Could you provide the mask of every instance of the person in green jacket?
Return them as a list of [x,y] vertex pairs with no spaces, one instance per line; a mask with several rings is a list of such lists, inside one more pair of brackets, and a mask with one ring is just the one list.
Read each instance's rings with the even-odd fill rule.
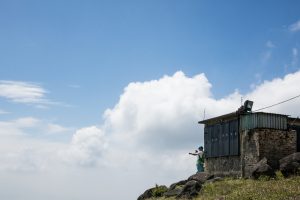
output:
[[201,145],[198,149],[199,150],[195,150],[195,153],[188,153],[191,155],[198,156],[197,162],[196,167],[197,165],[197,172],[204,172],[204,160],[205,160],[203,148]]

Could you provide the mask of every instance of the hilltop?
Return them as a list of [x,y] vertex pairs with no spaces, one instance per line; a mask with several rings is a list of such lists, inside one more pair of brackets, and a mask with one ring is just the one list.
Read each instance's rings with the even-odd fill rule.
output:
[[[247,200],[253,199],[257,200],[262,199],[278,200],[279,199],[300,200],[300,176],[295,176],[288,178],[284,178],[280,172],[276,172],[276,177],[272,178],[266,177],[262,177],[257,180],[249,179],[236,179],[232,178],[212,179],[214,181],[209,181],[203,184],[200,191],[198,195],[192,199],[196,200]],[[186,199],[190,199],[185,197],[180,198],[170,197],[157,197],[148,199],[155,200],[165,200]],[[156,194],[159,194],[158,189]],[[178,190],[179,188],[182,186],[178,186]]]

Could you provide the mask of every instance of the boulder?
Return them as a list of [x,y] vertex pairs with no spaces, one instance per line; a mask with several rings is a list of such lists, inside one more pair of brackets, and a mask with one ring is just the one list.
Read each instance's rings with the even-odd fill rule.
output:
[[188,181],[193,180],[194,180],[200,183],[201,184],[205,183],[206,181],[213,178],[214,176],[206,172],[199,172],[193,175],[188,178]]
[[143,200],[154,197],[152,196],[152,192],[153,188],[149,188],[151,189],[148,189],[136,199],[139,200]]
[[198,195],[199,191],[200,191],[202,186],[201,185],[198,181],[194,180],[191,180],[187,182],[184,186],[182,190],[178,196],[177,194],[177,198],[184,198],[191,199],[196,196]]
[[165,197],[172,197],[177,196],[182,192],[183,188],[184,187],[177,187],[173,189],[170,189],[166,192],[164,194]]
[[182,186],[186,184],[188,180],[181,180],[181,181],[174,183],[170,185],[169,190],[173,190],[174,189],[178,186]]
[[165,193],[164,194],[165,197],[170,197],[179,195],[181,193],[184,186],[187,182],[187,180],[181,180],[181,181],[171,184],[167,192]]
[[283,158],[279,161],[280,165],[280,170],[284,176],[288,176],[300,173],[300,152],[296,152],[298,153],[294,153]]
[[162,197],[165,192],[167,192],[168,188],[167,187],[163,185],[159,186],[157,185],[156,187],[152,188],[151,188],[147,190],[141,195],[139,196],[137,200],[143,200],[155,197]]
[[268,161],[265,157],[256,164],[255,165],[252,170],[251,173],[252,178],[256,179],[260,177],[261,176],[265,176],[274,177],[275,175],[275,173],[271,166],[268,163]]

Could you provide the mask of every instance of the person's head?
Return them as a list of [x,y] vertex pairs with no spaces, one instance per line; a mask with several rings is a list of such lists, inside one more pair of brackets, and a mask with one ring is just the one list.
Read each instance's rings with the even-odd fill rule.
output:
[[203,146],[200,146],[198,149],[201,151],[203,151]]

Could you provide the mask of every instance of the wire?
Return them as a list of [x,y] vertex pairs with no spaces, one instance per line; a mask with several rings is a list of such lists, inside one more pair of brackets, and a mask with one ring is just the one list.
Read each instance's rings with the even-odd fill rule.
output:
[[278,103],[265,107],[258,109],[252,112],[255,112],[266,109],[271,107],[276,106],[280,104],[281,104],[294,99],[300,97],[300,94],[296,96],[291,98]]

